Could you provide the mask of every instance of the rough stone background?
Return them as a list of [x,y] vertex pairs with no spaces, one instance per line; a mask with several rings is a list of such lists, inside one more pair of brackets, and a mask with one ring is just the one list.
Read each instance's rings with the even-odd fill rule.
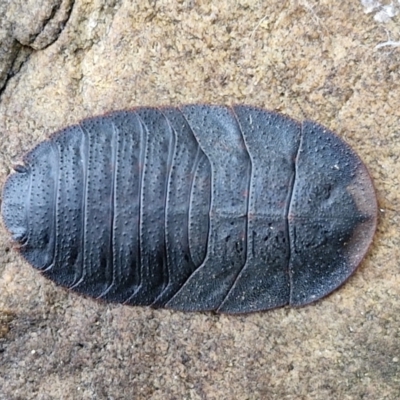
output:
[[91,115],[138,105],[176,104],[193,102],[246,103],[278,110],[298,119],[313,118],[339,133],[363,157],[375,182],[380,208],[380,221],[373,246],[356,274],[342,288],[316,304],[298,309],[285,308],[243,316],[224,316],[207,313],[192,314],[103,304],[68,292],[45,280],[13,251],[7,232],[0,225],[0,399],[296,399],[400,399],[400,191],[399,182],[400,126],[399,17],[378,1],[299,0],[295,1],[223,0],[216,2],[201,0],[93,0],[0,1],[0,185],[4,182],[11,166],[23,153],[57,129]]

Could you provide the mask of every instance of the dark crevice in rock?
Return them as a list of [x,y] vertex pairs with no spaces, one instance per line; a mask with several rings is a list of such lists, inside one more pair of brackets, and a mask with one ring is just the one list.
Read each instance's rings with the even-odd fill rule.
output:
[[30,56],[34,51],[30,48],[22,45],[18,43],[19,49],[15,54],[11,61],[10,66],[5,76],[3,76],[3,81],[0,80],[0,103],[1,101],[1,97],[3,93],[6,89],[8,83],[13,77],[19,73],[25,63],[29,60]]
[[0,40],[0,101],[9,81],[18,74],[25,63],[29,60],[30,56],[34,51],[43,50],[55,42],[59,37],[68,22],[72,12],[75,2],[74,0],[61,0],[54,4],[48,17],[43,20],[39,30],[29,35],[27,43],[18,36],[15,31],[15,22],[5,20],[6,10],[0,13],[3,18],[2,28],[7,32]]
[[41,28],[39,32],[35,36],[32,41],[32,47],[37,50],[45,49],[56,41],[67,24],[72,13],[73,7],[76,1],[72,0],[66,0],[59,3],[55,4],[51,11],[49,17],[43,20]]

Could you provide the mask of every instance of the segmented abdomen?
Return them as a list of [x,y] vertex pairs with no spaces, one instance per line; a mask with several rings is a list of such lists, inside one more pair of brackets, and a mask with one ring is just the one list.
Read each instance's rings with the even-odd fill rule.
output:
[[[183,310],[218,310],[224,312],[244,312],[262,310],[286,304],[301,305],[321,297],[340,285],[355,269],[370,243],[376,224],[376,205],[373,189],[366,168],[348,146],[335,135],[313,122],[299,123],[285,116],[248,106],[223,107],[219,106],[192,105],[179,108],[138,108],[89,119],[61,131],[25,156],[26,166],[9,178],[4,190],[3,216],[8,228],[23,245],[21,250],[26,259],[57,283],[93,297],[135,305],[165,306]],[[21,185],[27,188],[27,195],[21,196]]]

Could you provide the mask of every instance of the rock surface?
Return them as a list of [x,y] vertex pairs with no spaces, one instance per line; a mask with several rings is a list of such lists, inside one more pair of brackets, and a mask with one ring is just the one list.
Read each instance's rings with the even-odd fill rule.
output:
[[374,244],[356,274],[339,290],[316,304],[297,309],[285,308],[242,316],[226,316],[207,313],[193,314],[101,304],[56,287],[31,268],[13,250],[4,226],[0,226],[0,399],[365,399],[398,399],[400,391],[400,180],[397,168],[400,151],[400,59],[398,18],[395,14],[384,24],[366,12],[366,2],[299,1],[295,2],[220,1],[214,4],[200,0],[133,2],[125,0],[52,0],[38,1],[0,3],[0,185],[4,182],[12,164],[26,151],[56,130],[87,116],[138,105],[173,105],[196,102],[231,104],[246,103],[277,110],[298,119],[311,118],[331,128],[350,143],[367,164],[376,186],[381,213]]

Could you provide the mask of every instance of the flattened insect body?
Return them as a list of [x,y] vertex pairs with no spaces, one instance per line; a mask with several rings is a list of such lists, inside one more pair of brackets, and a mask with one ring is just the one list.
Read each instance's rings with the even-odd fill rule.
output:
[[372,182],[364,165],[356,154],[336,135],[314,122],[297,122],[280,114],[248,106],[225,107],[221,106],[190,105],[178,108],[138,108],[89,119],[58,132],[26,155],[23,166],[8,178],[3,191],[2,213],[5,224],[28,262],[58,284],[87,295],[108,301],[189,311],[212,310],[229,313],[239,313],[264,310],[284,305],[303,305],[323,297],[339,286],[353,273],[368,249],[376,228],[377,205]]

